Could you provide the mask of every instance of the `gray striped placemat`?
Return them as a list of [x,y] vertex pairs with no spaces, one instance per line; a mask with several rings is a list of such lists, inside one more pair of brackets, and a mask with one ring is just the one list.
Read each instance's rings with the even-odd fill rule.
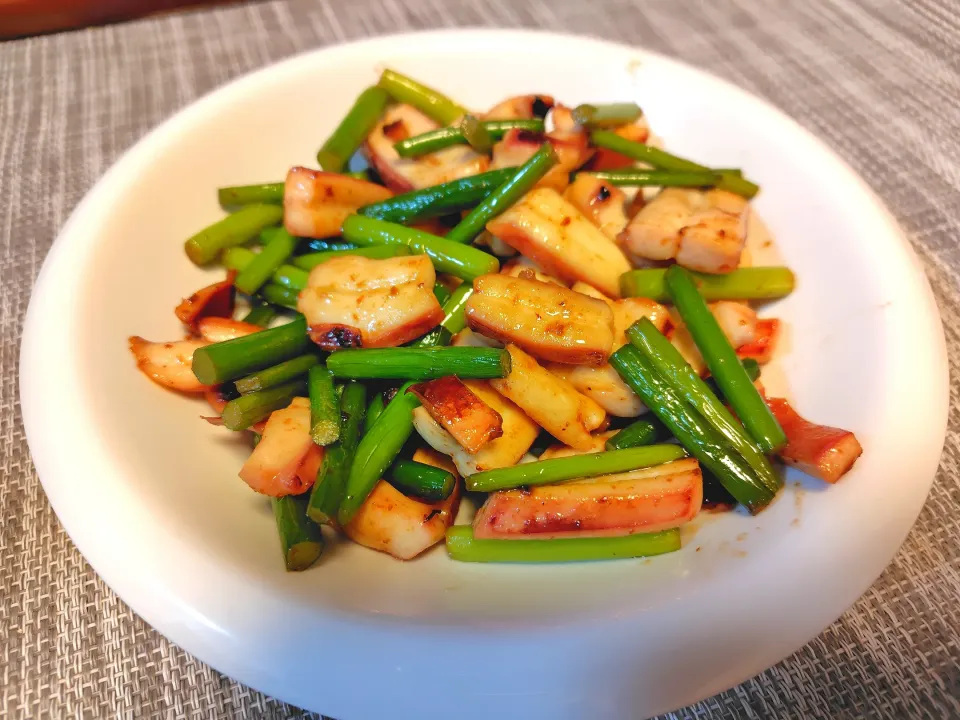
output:
[[[952,0],[918,0],[907,5],[893,0],[818,0],[788,4],[770,0],[701,1],[643,0],[308,0],[236,6],[0,44],[0,524],[0,717],[299,717],[308,715],[235,683],[198,662],[145,625],[96,577],[64,533],[40,489],[26,447],[16,386],[19,337],[33,279],[56,233],[83,195],[120,154],[167,115],[226,80],[299,51],[376,34],[452,26],[521,26],[586,33],[646,46],[708,69],[772,101],[826,141],[856,168],[893,210],[924,263],[943,313],[954,377],[960,352],[960,248],[960,7]],[[676,718],[845,718],[960,717],[960,493],[957,424],[953,413],[941,472],[918,522],[896,559],[857,605],[814,641],[780,664],[737,688],[671,715]]]

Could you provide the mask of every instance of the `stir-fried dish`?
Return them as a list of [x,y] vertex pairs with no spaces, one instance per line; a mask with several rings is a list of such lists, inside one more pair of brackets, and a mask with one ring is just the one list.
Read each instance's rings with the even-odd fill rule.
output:
[[[783,398],[767,397],[759,374],[776,349],[782,323],[758,316],[754,305],[790,294],[795,276],[785,267],[754,267],[745,248],[751,200],[760,189],[738,170],[709,168],[661,150],[640,108],[632,103],[564,106],[545,94],[512,97],[478,114],[409,78],[387,69],[376,86],[366,89],[317,155],[320,170],[292,167],[285,182],[222,188],[218,198],[230,215],[186,240],[186,254],[197,265],[224,265],[226,278],[196,292],[175,308],[187,337],[168,343],[129,338],[139,368],[161,386],[204,397],[211,409],[207,422],[251,436],[253,449],[238,475],[252,490],[271,498],[287,569],[310,567],[337,534],[400,559],[411,559],[440,542],[455,560],[481,562],[550,562],[647,556],[680,549],[680,527],[706,508],[744,507],[752,514],[764,510],[783,486],[778,460],[832,484],[843,477],[862,452],[853,432],[807,422]],[[479,506],[470,524],[454,524],[464,495]]]

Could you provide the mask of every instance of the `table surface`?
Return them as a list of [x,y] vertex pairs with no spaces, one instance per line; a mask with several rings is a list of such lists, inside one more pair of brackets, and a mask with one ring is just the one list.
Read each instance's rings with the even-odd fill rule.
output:
[[[124,151],[169,114],[229,79],[297,52],[377,34],[452,26],[533,27],[593,34],[664,52],[727,78],[777,105],[832,146],[865,178],[897,217],[924,264],[942,312],[954,378],[960,356],[960,143],[960,7],[952,0],[815,0],[790,4],[772,0],[718,0],[682,3],[670,0],[308,0],[227,7],[0,44],[0,382],[0,717],[305,717],[310,716],[221,676],[157,634],[107,588],[75,549],[49,506],[31,464],[21,419],[17,386],[18,345],[33,280],[58,230],[88,189]],[[956,387],[952,389],[949,431],[941,470],[917,523],[895,560],[859,602],[806,647],[754,679],[670,717],[723,718],[796,717],[815,718],[960,717],[960,485]]]

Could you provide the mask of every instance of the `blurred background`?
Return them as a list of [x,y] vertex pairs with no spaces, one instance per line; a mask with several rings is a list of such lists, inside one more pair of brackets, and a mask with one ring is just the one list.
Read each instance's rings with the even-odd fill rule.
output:
[[23,36],[33,35],[113,22],[168,12],[183,8],[227,4],[236,0],[0,0],[0,40]]

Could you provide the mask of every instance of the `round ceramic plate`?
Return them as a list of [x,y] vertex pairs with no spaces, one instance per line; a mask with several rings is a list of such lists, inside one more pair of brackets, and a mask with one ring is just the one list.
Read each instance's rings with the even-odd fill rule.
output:
[[[641,717],[690,703],[743,681],[798,649],[848,608],[888,564],[921,508],[938,463],[945,431],[948,387],[944,343],[938,312],[921,268],[891,217],[861,180],[823,144],[766,103],[703,72],[637,49],[589,39],[528,32],[469,31],[382,38],[305,54],[243,78],[198,101],[143,139],[113,167],[75,211],[44,263],[28,313],[21,357],[21,394],[27,434],[41,481],[66,530],[98,573],[136,612],[175,643],[229,676],[284,700],[340,718]],[[440,547],[408,564],[351,544],[335,544],[313,569],[297,574],[284,572],[269,505],[235,476],[249,448],[199,419],[205,405],[163,390],[138,373],[126,347],[129,334],[167,341],[183,333],[172,311],[175,302],[218,274],[194,268],[181,251],[183,239],[220,216],[217,186],[280,180],[291,165],[313,165],[317,147],[385,64],[407,73],[478,109],[518,93],[547,92],[566,102],[637,100],[669,149],[710,165],[741,167],[764,188],[754,206],[777,238],[777,252],[799,277],[797,292],[764,312],[785,319],[789,333],[764,381],[775,394],[787,394],[805,417],[856,431],[865,452],[853,471],[834,487],[789,472],[786,491],[762,515],[703,516],[685,531],[682,551],[653,559],[559,566],[487,566],[454,563]],[[759,263],[776,257],[760,249]]]

